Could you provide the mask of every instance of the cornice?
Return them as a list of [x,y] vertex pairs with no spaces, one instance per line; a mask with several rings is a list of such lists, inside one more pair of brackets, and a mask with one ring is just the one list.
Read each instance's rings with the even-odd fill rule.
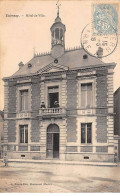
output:
[[111,63],[107,63],[95,65],[94,66],[90,65],[85,67],[84,66],[82,67],[74,68],[70,68],[67,70],[57,71],[55,72],[41,73],[28,74],[15,76],[5,77],[2,79],[4,82],[10,80],[21,78],[25,78],[26,77],[28,78],[36,76],[41,76],[39,77],[49,75],[53,75],[57,73],[58,75],[62,73],[73,73],[77,71],[86,70],[91,70],[96,69],[94,70],[98,69],[96,70],[100,69],[104,69],[105,67],[109,67],[114,69],[116,65],[117,64],[113,62]]

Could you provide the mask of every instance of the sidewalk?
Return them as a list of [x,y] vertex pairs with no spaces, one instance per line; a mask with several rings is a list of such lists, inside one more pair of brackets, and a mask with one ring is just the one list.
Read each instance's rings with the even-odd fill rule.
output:
[[[117,167],[119,165],[120,167],[120,163],[116,164],[118,163],[101,162],[85,162],[73,161],[69,161],[53,160],[40,160],[24,159],[9,159],[8,162],[11,163],[15,162],[16,163],[29,163],[44,164],[61,164],[76,165],[87,165],[100,166],[104,166]],[[0,162],[3,162],[3,159],[0,159]]]

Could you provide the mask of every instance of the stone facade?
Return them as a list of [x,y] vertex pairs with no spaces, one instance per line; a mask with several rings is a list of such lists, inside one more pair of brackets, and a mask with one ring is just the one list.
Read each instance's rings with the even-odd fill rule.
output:
[[[52,39],[52,46],[51,53],[42,55],[35,55],[33,59],[28,63],[22,66],[14,75],[8,78],[4,78],[5,86],[5,100],[4,141],[4,150],[8,152],[8,157],[18,159],[22,158],[27,159],[53,159],[83,161],[97,161],[114,162],[114,135],[113,104],[113,70],[116,64],[104,63],[95,57],[93,57],[88,54],[81,48],[65,51],[65,27],[62,23],[60,17],[58,15],[51,29]],[[56,100],[59,104],[56,108],[55,102]],[[84,55],[86,55],[86,59],[84,59]]]
[[0,158],[3,158],[3,149],[4,135],[3,129],[4,121],[4,111],[0,111]]
[[115,114],[114,123],[114,133],[115,135],[119,135],[120,137],[120,87],[115,91],[114,96],[114,110]]
[[118,162],[120,161],[120,87],[115,91],[114,96],[114,141],[115,157],[115,161]]

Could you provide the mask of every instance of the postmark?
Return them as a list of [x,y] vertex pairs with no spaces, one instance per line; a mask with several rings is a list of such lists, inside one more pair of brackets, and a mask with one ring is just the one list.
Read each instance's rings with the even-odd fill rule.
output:
[[[103,23],[109,26],[110,26],[111,30],[113,28],[113,33],[108,35],[103,33],[105,32],[101,30],[100,33],[97,34],[93,33],[93,23],[95,22],[87,24],[83,30],[81,36],[81,44],[85,51],[91,55],[94,56],[99,57],[97,58],[105,57],[113,53],[117,46],[118,41],[118,37],[115,30],[114,29],[110,24],[107,24],[107,22],[103,21]],[[99,54],[101,53],[101,55],[99,55],[98,56],[98,52],[99,50]]]
[[118,33],[118,4],[114,3],[116,4],[93,4],[93,14],[92,12],[93,20],[92,18],[93,22],[93,33],[96,34],[102,34],[100,33],[107,35],[111,34]]

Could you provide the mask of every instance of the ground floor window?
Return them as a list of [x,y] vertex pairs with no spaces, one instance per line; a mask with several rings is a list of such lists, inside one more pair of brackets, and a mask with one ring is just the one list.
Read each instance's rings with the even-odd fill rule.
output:
[[20,143],[28,143],[28,125],[20,125]]
[[92,143],[92,123],[81,123],[81,143]]

